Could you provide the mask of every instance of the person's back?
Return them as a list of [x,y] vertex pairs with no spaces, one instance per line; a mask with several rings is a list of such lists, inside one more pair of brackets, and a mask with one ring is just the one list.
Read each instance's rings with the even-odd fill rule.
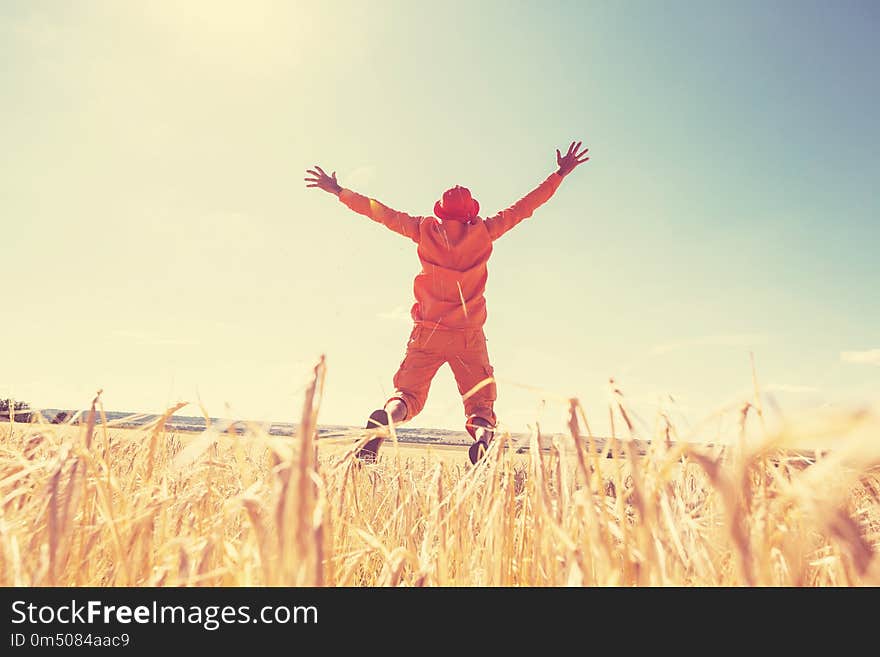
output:
[[422,271],[415,277],[414,292],[416,300],[411,312],[415,322],[447,329],[481,328],[486,320],[486,304],[484,293],[488,276],[487,262],[492,252],[492,242],[482,220],[478,219],[471,223],[451,222],[441,222],[433,218],[426,218],[421,224],[418,251]]
[[[479,205],[466,188],[457,186],[446,191],[434,207],[435,217],[413,216],[393,210],[377,201],[340,186],[334,173],[328,177],[320,167],[308,171],[307,185],[336,194],[345,205],[415,242],[422,269],[414,281],[415,303],[411,310],[414,326],[407,345],[406,355],[394,378],[395,392],[382,409],[371,414],[366,428],[380,428],[412,419],[420,412],[426,400],[431,381],[441,365],[449,362],[465,405],[466,427],[475,440],[469,452],[472,463],[476,462],[486,450],[496,425],[494,406],[496,395],[494,372],[489,360],[483,328],[487,314],[484,293],[488,277],[487,262],[493,251],[493,242],[531,214],[555,193],[565,175],[587,160],[586,149],[578,154],[580,143],[573,142],[565,156],[556,151],[559,168],[531,192],[511,207],[485,219],[478,217]],[[363,446],[358,455],[365,460],[375,461],[383,436],[378,436]]]

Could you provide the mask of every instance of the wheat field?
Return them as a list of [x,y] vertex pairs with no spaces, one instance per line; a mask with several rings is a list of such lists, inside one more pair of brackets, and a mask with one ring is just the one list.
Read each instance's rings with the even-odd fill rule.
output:
[[[839,586],[880,584],[880,420],[875,412],[855,411],[784,426],[758,440],[717,448],[668,441],[675,430],[664,416],[643,456],[633,446],[625,404],[613,409],[626,431],[599,450],[578,400],[570,400],[569,436],[553,438],[550,450],[539,450],[537,433],[526,455],[509,448],[510,436],[499,434],[486,459],[472,468],[463,453],[450,458],[431,450],[404,449],[390,436],[378,464],[361,466],[353,457],[359,435],[315,439],[325,367],[322,359],[305,394],[298,434],[293,439],[270,436],[252,426],[242,436],[211,427],[197,436],[167,432],[165,422],[180,406],[139,430],[117,430],[103,421],[99,395],[81,426],[4,424],[0,431],[0,586],[673,586]],[[761,409],[747,403],[741,420]]]

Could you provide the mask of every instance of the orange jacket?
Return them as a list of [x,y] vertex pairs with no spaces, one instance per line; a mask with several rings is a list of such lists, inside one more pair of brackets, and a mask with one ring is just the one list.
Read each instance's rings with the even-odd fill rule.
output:
[[561,183],[563,177],[554,172],[535,189],[511,207],[485,219],[478,217],[470,223],[442,222],[434,217],[417,217],[393,210],[374,200],[345,188],[339,194],[340,201],[353,210],[416,242],[422,268],[414,282],[415,303],[410,312],[416,323],[439,329],[463,329],[482,328],[486,319],[485,287],[488,275],[487,262],[493,250],[492,242],[523,220],[531,216],[535,210],[551,198]]

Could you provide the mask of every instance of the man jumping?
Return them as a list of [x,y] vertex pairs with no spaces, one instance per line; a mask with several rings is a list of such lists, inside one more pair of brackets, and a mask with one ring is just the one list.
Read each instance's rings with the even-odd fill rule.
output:
[[[485,219],[478,217],[479,205],[467,188],[456,186],[446,191],[434,207],[434,217],[413,216],[393,210],[378,202],[339,185],[335,173],[328,175],[318,166],[307,170],[306,187],[315,187],[336,195],[349,208],[414,241],[421,264],[421,271],[414,280],[415,303],[410,311],[414,324],[407,346],[405,357],[393,379],[395,392],[382,408],[372,413],[365,427],[373,429],[411,420],[422,410],[433,378],[441,365],[449,363],[463,399],[467,430],[474,440],[469,450],[470,461],[474,464],[482,457],[494,435],[496,388],[483,329],[487,317],[484,293],[487,277],[487,262],[493,250],[493,242],[521,221],[529,217],[554,194],[565,176],[589,159],[586,147],[580,152],[581,142],[572,142],[565,156],[556,150],[558,168],[535,189],[511,207]],[[383,439],[380,435],[366,443],[357,455],[370,463],[376,460]]]

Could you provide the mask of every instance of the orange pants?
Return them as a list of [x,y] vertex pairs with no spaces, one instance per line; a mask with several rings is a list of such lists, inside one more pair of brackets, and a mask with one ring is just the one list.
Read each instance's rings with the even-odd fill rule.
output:
[[396,391],[389,401],[396,399],[403,401],[407,410],[406,421],[414,418],[422,409],[427,398],[431,382],[441,365],[448,362],[453,372],[459,391],[463,398],[467,430],[473,435],[472,419],[476,417],[483,418],[495,426],[496,417],[493,409],[497,394],[492,367],[489,360],[485,335],[482,329],[434,329],[417,324],[409,337],[405,356],[393,380]]

